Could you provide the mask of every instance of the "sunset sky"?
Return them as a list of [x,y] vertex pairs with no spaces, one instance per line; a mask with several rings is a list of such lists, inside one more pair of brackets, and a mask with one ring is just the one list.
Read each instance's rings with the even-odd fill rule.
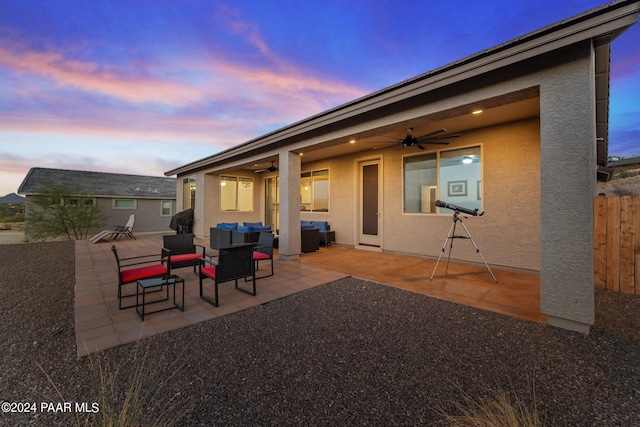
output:
[[[470,2],[466,0],[271,0],[113,0],[91,1],[69,0],[0,0],[0,196],[16,191],[31,166],[161,176],[166,171],[210,155],[263,134],[603,4],[603,0],[491,0]],[[612,44],[610,127],[610,155],[640,155],[640,27],[636,25]]]

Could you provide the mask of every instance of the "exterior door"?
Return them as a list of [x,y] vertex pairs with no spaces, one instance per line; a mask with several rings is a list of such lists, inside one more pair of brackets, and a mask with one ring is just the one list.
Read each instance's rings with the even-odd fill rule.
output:
[[359,235],[358,244],[364,246],[377,247],[381,247],[382,207],[382,178],[381,163],[380,159],[371,160],[360,162],[359,168],[360,182],[359,211]]

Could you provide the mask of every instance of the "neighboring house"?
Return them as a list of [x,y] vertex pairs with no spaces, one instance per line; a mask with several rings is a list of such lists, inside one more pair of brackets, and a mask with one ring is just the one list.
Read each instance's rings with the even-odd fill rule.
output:
[[[166,176],[177,176],[178,209],[195,206],[194,232],[204,238],[217,222],[262,221],[279,229],[279,252],[285,257],[297,257],[300,249],[300,220],[328,220],[339,244],[361,248],[438,257],[452,221],[452,211],[434,206],[435,199],[486,212],[482,217],[470,218],[465,222],[489,264],[540,272],[542,310],[550,324],[587,333],[594,322],[593,199],[596,194],[597,166],[607,166],[610,43],[637,21],[640,4],[637,0],[610,3],[332,109],[211,156],[166,172]],[[411,127],[414,136],[461,134],[458,138],[445,139],[450,145],[422,144],[423,150],[404,137]],[[478,255],[470,245],[458,244],[452,257],[478,263]],[[278,170],[269,170],[272,161]]]
[[[53,185],[61,185],[79,194],[95,196],[95,203],[102,208],[108,219],[106,228],[126,224],[131,214],[136,214],[134,232],[159,231],[169,230],[169,226],[172,215],[176,213],[176,180],[172,178],[82,171],[42,168],[32,168],[21,184],[18,193],[26,196],[27,199],[38,194],[42,188]],[[92,231],[100,231],[103,227]],[[27,218],[29,213],[27,204]]]

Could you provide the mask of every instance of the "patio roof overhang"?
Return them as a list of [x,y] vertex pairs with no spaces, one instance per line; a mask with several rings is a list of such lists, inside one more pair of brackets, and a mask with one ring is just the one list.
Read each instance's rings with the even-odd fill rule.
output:
[[[234,167],[247,167],[259,159],[269,158],[275,151],[284,147],[305,152],[305,162],[315,160],[320,156],[329,157],[330,153],[363,150],[346,144],[353,138],[361,140],[385,134],[402,133],[408,127],[438,121],[438,129],[443,122],[457,120],[454,131],[463,130],[462,118],[471,113],[472,105],[457,105],[447,109],[429,112],[421,117],[413,117],[411,122],[400,116],[394,117],[394,113],[441,100],[450,93],[460,93],[472,83],[488,82],[488,77],[527,61],[557,52],[581,42],[590,41],[595,50],[597,153],[597,164],[605,167],[608,147],[609,73],[610,43],[638,20],[640,2],[628,0],[604,5],[434,70],[334,108],[207,157],[166,172],[167,176],[190,174],[203,169],[223,170]],[[496,113],[510,111],[511,119],[524,118],[539,114],[537,99],[537,88],[528,88],[523,90],[483,100],[483,104],[493,104]],[[488,114],[480,126],[476,120],[475,128],[492,124]],[[317,154],[308,156],[306,152]]]

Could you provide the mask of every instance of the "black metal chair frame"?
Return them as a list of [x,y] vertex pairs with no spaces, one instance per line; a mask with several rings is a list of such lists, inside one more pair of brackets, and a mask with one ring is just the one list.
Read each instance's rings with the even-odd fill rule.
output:
[[[196,258],[180,261],[171,261],[171,269],[177,269],[192,266],[195,274],[200,262],[200,258],[204,258],[206,249],[203,245],[194,244],[194,235],[191,233],[184,233],[186,234],[164,235],[163,238],[164,249],[172,256],[176,256],[190,254],[198,255],[198,259]],[[201,254],[198,254],[197,248],[201,248]]]
[[[136,282],[141,279],[146,279],[158,277],[171,276],[171,270],[170,254],[163,249],[160,256],[156,254],[143,255],[132,257],[120,258],[114,244],[111,248],[116,260],[118,279],[118,291],[119,309],[124,309],[136,307],[138,303],[129,305],[123,306],[123,299],[130,297],[136,297],[136,293],[123,294],[122,289],[125,285]],[[155,262],[164,268],[148,269],[149,271],[134,275],[130,280],[123,280],[122,273],[132,270],[141,270],[147,267],[152,267]],[[167,261],[167,267],[164,267],[164,261]],[[161,286],[157,291],[163,290]]]
[[[240,291],[255,296],[256,294],[256,281],[253,254],[254,245],[250,244],[243,244],[220,249],[217,262],[210,261],[203,258],[200,262],[199,281],[200,297],[217,308],[219,304],[218,289],[218,284],[230,281],[235,281],[235,288]],[[213,279],[215,292],[213,299],[205,295],[203,291],[203,278],[208,277]],[[238,280],[247,278],[251,277],[253,283],[252,290],[243,289],[238,286]],[[204,267],[207,265],[216,267],[214,277],[208,274],[206,270],[211,267]]]
[[[273,258],[274,248],[273,244],[274,240],[274,235],[270,232],[260,232],[260,235],[258,239],[257,245],[254,250],[254,254],[253,256],[255,263],[255,271],[259,270],[259,262],[269,260],[270,264],[271,271],[268,275],[256,277],[256,279],[259,279],[273,276],[274,272],[274,260]],[[255,252],[257,252],[268,255],[270,258],[256,258]]]

